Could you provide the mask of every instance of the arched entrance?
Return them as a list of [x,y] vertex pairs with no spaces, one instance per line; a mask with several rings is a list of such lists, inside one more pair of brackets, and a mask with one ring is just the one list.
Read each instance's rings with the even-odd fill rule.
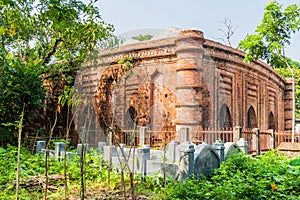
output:
[[136,109],[132,106],[130,106],[125,115],[125,124],[126,130],[131,130],[137,127],[134,126],[137,125],[137,118],[136,120],[137,113]]
[[112,107],[112,93],[114,85],[113,84],[114,81],[112,77],[108,77],[110,78],[106,79],[105,89],[106,103],[105,101],[106,106],[105,104],[105,109],[104,111],[106,119],[106,123],[111,124],[112,120],[112,112],[113,114]]
[[272,129],[275,130],[276,128],[275,120],[274,116],[272,112],[270,112],[268,118],[268,129]]
[[246,127],[249,128],[258,128],[257,123],[257,121],[255,111],[253,107],[252,106],[248,109],[247,116],[247,122]]
[[136,145],[137,141],[137,139],[136,135],[135,130],[137,130],[138,121],[137,117],[137,113],[136,109],[132,106],[130,106],[126,112],[125,115],[125,129],[126,129],[124,133],[125,134],[124,136],[125,140],[125,144],[132,146]]
[[[108,68],[102,73],[98,84],[96,88],[94,99],[96,116],[99,123],[101,129],[105,132],[111,127],[114,129],[118,129],[117,120],[114,120],[114,122],[112,125],[113,112],[120,112],[120,108],[119,110],[113,110],[114,99],[120,95],[115,91],[115,87],[120,87],[119,83],[120,79],[124,76],[129,69],[123,66],[121,68],[120,65],[115,65],[117,66],[112,66]],[[124,110],[121,111],[124,112]]]
[[223,104],[220,110],[219,115],[219,127],[222,129],[232,128],[232,121],[229,109],[227,105],[225,104]]

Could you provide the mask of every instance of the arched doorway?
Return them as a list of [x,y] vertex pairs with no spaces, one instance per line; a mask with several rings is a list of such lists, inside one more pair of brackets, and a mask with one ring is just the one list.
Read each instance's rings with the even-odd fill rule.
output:
[[247,116],[247,122],[246,127],[249,128],[258,128],[257,123],[255,111],[253,107],[252,106],[248,109]]
[[270,112],[268,118],[268,129],[272,129],[275,130],[276,128],[275,120],[274,116],[272,112]]
[[137,121],[136,116],[137,116],[137,112],[133,106],[130,106],[127,111],[125,115],[125,124],[126,130],[131,130],[135,128],[137,128],[133,125],[137,125]]
[[136,109],[132,106],[130,106],[126,112],[125,115],[125,129],[126,129],[124,133],[125,135],[123,136],[125,140],[125,144],[132,146],[136,145],[137,141],[136,133],[135,130],[137,129],[138,121],[137,117],[137,113]]
[[225,104],[223,104],[220,110],[219,115],[219,127],[222,129],[231,128],[232,126],[232,121],[229,109],[227,105]]
[[[113,104],[114,99],[120,95],[115,91],[115,87],[119,87],[121,83],[120,78],[125,76],[129,69],[124,66],[118,66],[111,66],[101,73],[101,76],[94,95],[94,103],[95,107],[96,117],[99,123],[100,128],[106,133],[110,126],[115,129],[120,129],[115,119],[112,125],[113,112],[116,112],[116,115],[120,113],[117,112],[122,112],[122,117],[124,113],[124,109],[119,109],[113,110],[114,108]],[[86,83],[88,87],[90,87],[88,83]],[[123,120],[122,118],[122,122],[124,122]]]
[[113,86],[113,81],[114,81],[112,77],[108,77],[110,78],[106,79],[105,90],[106,103],[104,113],[105,111],[106,123],[111,124],[112,118],[112,94],[113,88],[114,84]]

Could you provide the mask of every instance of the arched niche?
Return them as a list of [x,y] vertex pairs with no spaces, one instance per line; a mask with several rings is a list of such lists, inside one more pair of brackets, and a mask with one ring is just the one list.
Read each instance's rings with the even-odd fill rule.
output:
[[132,130],[136,127],[134,126],[137,125],[137,121],[139,121],[135,118],[137,117],[137,113],[136,109],[132,106],[130,106],[126,112],[125,115],[125,126],[126,130]]
[[271,129],[275,130],[276,128],[276,124],[274,115],[271,111],[268,116],[268,129]]
[[251,106],[250,106],[247,112],[247,122],[246,127],[249,128],[258,128],[257,124],[257,120],[255,111],[253,107]]
[[232,119],[230,113],[230,111],[227,105],[225,104],[223,104],[220,110],[219,115],[219,127],[223,129],[224,128],[231,128],[232,126]]
[[126,128],[127,132],[125,132],[123,136],[125,141],[125,144],[132,146],[137,144],[137,139],[135,136],[135,132],[131,130],[137,129],[138,120],[137,117],[137,113],[136,109],[132,106],[130,106],[126,112],[125,115],[125,130]]

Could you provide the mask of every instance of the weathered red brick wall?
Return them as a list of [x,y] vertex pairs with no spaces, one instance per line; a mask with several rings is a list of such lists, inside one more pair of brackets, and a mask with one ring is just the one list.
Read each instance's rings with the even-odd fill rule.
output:
[[[130,128],[135,122],[137,126],[147,126],[154,130],[178,130],[182,127],[189,127],[192,132],[208,127],[214,127],[225,128],[229,126],[239,126],[252,128],[256,126],[262,130],[273,128],[280,131],[291,129],[291,111],[290,84],[269,66],[260,61],[256,61],[250,64],[243,62],[244,53],[240,51],[212,41],[205,39],[201,31],[183,30],[175,37],[139,43],[120,47],[114,50],[100,52],[100,58],[90,66],[86,65],[86,70],[80,73],[80,90],[96,97],[89,103],[94,104],[99,123],[99,128],[105,129],[111,122],[114,115],[114,124],[121,129]],[[117,63],[124,55],[134,59],[133,63],[134,68],[130,70]]]

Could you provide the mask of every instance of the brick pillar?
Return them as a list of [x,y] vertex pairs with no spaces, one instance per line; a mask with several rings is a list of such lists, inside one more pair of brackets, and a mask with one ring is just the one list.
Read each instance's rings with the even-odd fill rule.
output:
[[178,60],[176,71],[176,78],[177,82],[176,87],[176,92],[178,103],[176,106],[176,130],[179,131],[181,127],[189,128],[191,134],[189,136],[189,141],[192,141],[192,137],[194,132],[199,129],[202,121],[202,116],[199,104],[199,100],[201,101],[202,97],[201,92],[201,88],[202,76],[201,74],[203,70],[202,65],[202,59],[204,50],[203,47],[204,40],[202,32],[193,30],[185,30],[181,31],[176,41],[176,53]]
[[287,130],[292,130],[292,115],[293,115],[292,111],[293,107],[292,90],[292,79],[290,78],[286,78],[286,82],[284,96],[284,129]]

